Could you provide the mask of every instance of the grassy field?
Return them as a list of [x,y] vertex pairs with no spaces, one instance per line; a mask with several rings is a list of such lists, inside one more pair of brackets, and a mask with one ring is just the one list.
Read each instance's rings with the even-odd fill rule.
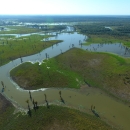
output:
[[[66,53],[55,58],[56,61],[58,61],[58,66],[63,68],[63,67],[67,69],[75,72],[82,76],[85,82],[91,86],[96,87],[98,87],[112,93],[118,97],[123,98],[130,101],[130,94],[129,96],[130,90],[130,60],[128,59],[122,58],[116,55],[103,53],[99,53],[89,52],[78,49],[71,49],[73,50],[69,51]],[[70,66],[71,63],[71,68]]]
[[[111,22],[110,22],[108,26],[107,23],[99,23],[101,22],[89,23],[85,22],[84,24],[80,24],[75,26],[75,27],[79,33],[83,34],[87,36],[88,36],[88,38],[86,42],[82,44],[87,45],[94,43],[121,43],[125,45],[126,47],[130,47],[130,38],[129,31],[128,27],[130,27],[125,24],[127,23],[122,23],[122,26],[118,26],[118,25],[116,22],[115,24],[117,24],[117,26],[115,25],[113,26]],[[106,25],[112,29],[105,28]]]
[[83,80],[82,79],[78,74],[74,72],[58,66],[56,61],[55,59],[52,59],[48,60],[44,60],[43,64],[41,65],[38,63],[33,64],[29,62],[21,64],[21,65],[12,70],[11,70],[10,74],[14,81],[18,83],[22,88],[27,89],[31,89],[48,88],[52,88],[50,87],[59,88],[80,88],[80,83],[79,81]]
[[45,35],[32,35],[30,36],[21,37],[17,38],[13,38],[9,36],[10,37],[3,37],[0,41],[0,66],[7,63],[8,62],[17,58],[25,56],[34,54],[39,52],[46,48],[47,48],[53,45],[54,44],[61,42],[63,41],[59,40],[45,41],[40,41],[43,40],[45,38],[51,37],[49,35],[43,36]]
[[4,40],[8,40],[10,38],[14,38],[16,37],[12,35],[8,36],[10,35],[0,35],[0,41]]
[[[130,101],[130,59],[126,59],[113,54],[101,53],[90,52],[79,49],[74,48],[54,58],[47,60],[46,59],[42,65],[37,64],[26,63],[22,64],[11,71],[11,76],[15,82],[25,89],[35,89],[47,87],[49,88],[53,87],[58,88],[80,88],[81,85],[86,84],[91,87],[97,87],[104,90],[113,95],[123,100]],[[7,105],[6,110],[5,107],[1,107],[3,102],[0,105],[1,118],[0,129],[4,130],[27,129],[33,129],[44,130],[49,129],[64,130],[68,129],[75,130],[98,129],[102,130],[112,129],[106,124],[96,117],[82,113],[77,110],[71,109],[64,107],[51,105],[49,109],[45,107],[39,107],[38,111],[31,110],[32,117],[30,117],[27,115],[22,115],[22,113],[12,114],[14,109],[11,105]],[[10,37],[7,36],[3,37],[1,35],[0,46],[0,66],[12,60],[20,57],[37,53],[46,48],[61,41],[53,40],[55,41],[40,41],[44,38],[48,38],[49,36],[32,35],[30,36],[16,38],[12,36]],[[87,44],[96,43],[107,43],[118,42],[118,38],[110,36],[90,35]],[[120,42],[121,42],[127,46],[129,46],[129,39],[122,38]],[[5,111],[2,110],[5,109]]]
[[121,43],[128,47],[130,47],[130,38],[125,36],[121,36],[119,37],[118,35],[118,37],[110,35],[88,35],[88,39],[87,40],[84,44],[85,45],[89,45],[93,43]]
[[9,29],[11,30],[9,31],[5,31],[7,30],[1,31],[0,30],[0,34],[22,34],[33,33],[41,31],[42,30],[34,28],[30,28],[23,26],[5,26]]
[[6,125],[8,120],[11,120],[11,116],[12,116],[15,109],[9,101],[5,99],[3,95],[0,93],[0,129],[3,130],[4,126]]
[[37,28],[39,27],[35,28],[23,26],[4,26],[8,29],[6,30],[4,30],[0,31],[0,34],[23,34],[34,33],[44,31],[48,32],[47,31],[51,32],[49,31],[60,31],[67,28],[65,27],[67,26],[61,25],[47,25],[46,28],[41,29]]
[[35,109],[31,110],[31,117],[27,114],[24,112],[19,112],[15,114],[13,114],[15,109],[14,108],[10,102],[8,101],[0,94],[0,129],[3,130],[26,130],[24,129],[31,130],[50,130],[54,129],[59,130],[85,130],[89,129],[93,130],[97,129],[98,130],[112,130],[112,128],[95,116],[89,115],[78,110],[73,109],[61,106],[51,105],[50,105],[48,109],[46,106],[38,107],[38,109],[34,110]]

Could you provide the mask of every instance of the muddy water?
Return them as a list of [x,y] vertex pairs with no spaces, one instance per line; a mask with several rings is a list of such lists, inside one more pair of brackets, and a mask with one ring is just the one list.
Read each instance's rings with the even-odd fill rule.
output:
[[[93,88],[87,88],[86,92],[82,93],[80,91],[68,89],[62,89],[62,96],[65,102],[65,105],[71,106],[89,111],[92,104],[96,107],[96,110],[101,117],[102,119],[106,119],[109,122],[111,122],[121,128],[121,127],[126,130],[130,128],[130,122],[129,124],[130,118],[130,108],[122,103],[118,102],[101,91]],[[57,36],[49,39],[50,40],[56,39],[63,40],[63,42],[46,49],[39,53],[31,56],[24,57],[22,58],[23,62],[25,62],[29,61],[33,63],[38,61],[41,62],[45,59],[46,53],[48,54],[50,58],[58,55],[62,52],[64,52],[72,48],[72,43],[76,47],[80,48],[85,49],[85,50],[89,48],[88,46],[82,46],[80,43],[84,42],[85,36],[80,34],[75,33],[73,34],[66,33],[62,33]],[[27,105],[26,100],[29,99],[30,101],[30,99],[28,91],[22,89],[10,79],[10,75],[9,73],[11,69],[15,67],[21,63],[21,59],[17,59],[13,61],[12,61],[5,65],[1,67],[0,68],[0,80],[3,81],[6,87],[4,93],[2,94],[14,104],[21,108],[27,109]],[[61,104],[59,100],[59,93],[58,93],[60,89],[46,89],[44,88],[39,90],[31,91],[33,99],[39,103],[37,104],[41,104],[45,103],[44,98],[44,93],[48,94],[47,95],[47,99],[50,103]],[[91,45],[92,49],[93,47],[94,49],[90,51],[97,51],[95,46]],[[0,90],[2,89],[2,85],[0,83]],[[31,100],[29,105],[32,106]]]
[[[101,91],[96,89],[91,88],[87,88],[86,92],[83,94],[78,91],[62,90],[62,98],[64,99],[65,103],[65,105],[72,106],[77,108],[87,110],[85,111],[90,111],[91,104],[92,105],[94,105],[96,109],[96,110],[102,119],[107,118],[106,121],[109,123],[113,122],[115,124],[112,124],[118,126],[118,128],[123,128],[124,130],[128,130],[130,127],[129,123],[130,119],[130,109],[129,107],[122,104],[123,103],[118,102],[107,95]],[[58,90],[50,89],[52,90],[46,90],[45,93],[47,94],[47,98],[49,101],[53,101],[54,103],[58,103],[59,97]]]

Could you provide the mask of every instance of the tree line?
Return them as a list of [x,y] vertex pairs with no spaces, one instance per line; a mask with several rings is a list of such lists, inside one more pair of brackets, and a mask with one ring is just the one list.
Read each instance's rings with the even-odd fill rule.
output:
[[95,23],[87,24],[89,23],[83,24],[79,24],[75,25],[75,27],[79,32],[83,34],[88,34],[86,35],[90,34],[97,35],[102,35],[106,34],[116,36],[130,36],[130,23],[127,22],[123,23],[125,22],[119,23],[119,22],[112,24],[114,23],[108,22],[110,23],[106,22],[102,22],[100,23]]

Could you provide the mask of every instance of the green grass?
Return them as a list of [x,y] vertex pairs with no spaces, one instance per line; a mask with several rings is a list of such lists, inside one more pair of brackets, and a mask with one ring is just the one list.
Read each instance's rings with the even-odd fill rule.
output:
[[45,28],[41,29],[36,28],[32,28],[24,26],[5,26],[5,27],[11,30],[8,31],[4,30],[5,31],[0,31],[0,34],[23,34],[34,33],[44,31],[50,31],[48,32],[53,31],[60,31],[67,28],[65,27],[67,26],[61,25],[47,25],[47,26],[46,30]]
[[120,36],[116,37],[118,36],[106,35],[88,35],[88,39],[87,40],[84,44],[85,45],[89,45],[93,43],[123,43],[125,46],[130,47],[130,38],[126,36],[122,36],[118,37]]
[[[130,101],[129,94],[130,90],[129,85],[130,87],[130,59],[126,59],[112,54],[93,52],[89,52],[78,49],[73,49],[69,51],[62,55],[58,56],[55,58],[61,66],[65,67],[69,70],[70,69],[78,74],[89,84],[92,86],[100,88],[112,93],[118,97],[123,98]],[[72,67],[70,68],[70,63]],[[123,92],[123,97],[122,95]]]
[[[26,63],[24,63],[12,70],[11,71],[10,73],[12,78],[22,87],[26,87],[25,88],[26,89],[33,89],[46,88],[50,87],[61,88],[80,88],[80,84],[79,81],[81,81],[81,77],[76,73],[72,71],[64,69],[66,68],[64,67],[63,69],[62,66],[58,66],[58,65],[55,59],[51,59],[49,60],[45,60],[43,64],[41,65],[39,65],[39,63],[32,64],[28,62]],[[26,86],[24,84],[24,82],[26,82]],[[76,80],[77,78],[78,80],[78,81]],[[48,67],[50,68],[47,68]]]
[[[45,107],[39,107],[39,108],[36,112],[33,110],[31,110],[32,114],[31,118],[27,115],[23,115],[20,113],[14,114],[16,115],[10,115],[7,119],[4,115],[1,121],[3,124],[4,125],[0,125],[0,129],[3,130],[26,130],[24,129],[33,130],[48,130],[53,128],[54,129],[61,130],[61,129],[65,130],[69,129],[74,130],[95,130],[112,130],[112,128],[98,118],[76,110],[65,107],[51,105],[49,109],[48,109]],[[2,122],[5,121],[6,119],[6,122]]]
[[0,40],[0,66],[5,64],[12,60],[13,60],[17,58],[25,56],[34,54],[39,52],[46,48],[47,48],[53,45],[54,44],[61,42],[63,41],[59,40],[45,41],[41,41],[43,38],[47,38],[51,36],[32,35],[30,36],[23,37],[17,38],[12,38],[8,37],[4,39]]
[[14,116],[13,113],[15,109],[13,106],[12,106],[5,108],[5,111],[3,112],[2,113],[0,109],[0,129],[3,130],[6,125],[11,121],[13,116]]
[[8,40],[8,38],[15,38],[15,36],[9,35],[0,35],[0,41],[4,40]]
[[12,30],[8,31],[0,31],[0,34],[22,34],[33,33],[41,31],[42,30],[34,28],[30,28],[23,26],[8,26],[6,27]]
[[[27,72],[29,76],[34,78],[30,79],[32,78],[29,79],[32,84],[36,79],[36,82],[35,87],[37,83],[40,87],[51,87],[52,85],[50,81],[52,80],[52,82],[55,87],[66,87],[79,88],[81,84],[86,83],[90,85],[91,86],[100,88],[113,94],[117,97],[130,101],[130,97],[128,96],[130,91],[130,87],[129,89],[130,83],[130,59],[126,59],[118,56],[116,55],[104,53],[94,52],[90,52],[75,48],[68,51],[67,52],[60,55],[47,61],[46,62],[47,66],[51,67],[48,70],[43,63],[40,67],[38,64],[32,65],[29,63],[23,64],[11,71],[11,76],[16,78],[18,77],[25,80],[24,77],[28,78],[27,77]],[[33,72],[29,70],[32,66],[36,69],[32,68]],[[63,73],[60,73],[56,71],[57,69]],[[51,80],[49,79],[48,72],[49,72]],[[42,85],[44,81],[46,84]],[[57,85],[54,85],[55,81]],[[45,78],[43,75],[46,74]],[[59,84],[62,82],[63,85]],[[35,74],[36,78],[33,76]],[[25,65],[29,64],[29,66]],[[75,80],[78,79],[78,81]],[[23,67],[26,66],[25,68]],[[55,78],[58,77],[57,79]],[[123,92],[123,97],[122,95]]]

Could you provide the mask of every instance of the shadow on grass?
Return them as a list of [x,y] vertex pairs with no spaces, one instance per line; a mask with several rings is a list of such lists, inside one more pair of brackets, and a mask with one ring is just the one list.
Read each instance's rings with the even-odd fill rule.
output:
[[90,87],[92,86],[84,79],[85,84],[89,86]]

